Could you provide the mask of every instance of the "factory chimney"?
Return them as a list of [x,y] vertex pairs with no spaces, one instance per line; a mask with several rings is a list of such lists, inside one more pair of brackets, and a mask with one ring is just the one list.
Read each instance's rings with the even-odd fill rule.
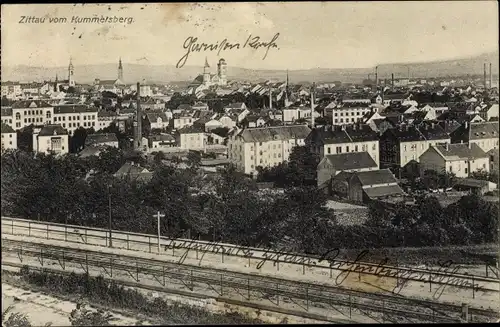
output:
[[492,65],[490,62],[489,67],[489,87],[491,90],[492,86]]
[[375,74],[376,86],[376,90],[378,90],[378,66],[376,66],[375,69]]
[[487,84],[486,69],[486,63],[484,63],[484,88],[487,89]]
[[392,87],[392,90],[394,90],[394,72],[393,74],[392,72],[391,77],[392,83],[391,81],[392,85],[391,83]]
[[138,81],[137,85],[136,106],[136,118],[134,123],[135,127],[134,129],[135,133],[134,138],[134,148],[135,150],[139,150],[141,149],[142,133],[142,116],[140,102],[140,84]]
[[314,96],[315,84],[314,82],[311,88],[311,128],[314,129],[315,125],[314,108]]

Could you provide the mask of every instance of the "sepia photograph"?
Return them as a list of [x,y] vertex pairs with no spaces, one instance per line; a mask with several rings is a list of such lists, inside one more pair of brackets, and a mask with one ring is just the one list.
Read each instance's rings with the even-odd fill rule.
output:
[[185,325],[500,323],[499,162],[499,2],[480,1],[342,1],[123,3],[1,4],[1,181],[2,327]]

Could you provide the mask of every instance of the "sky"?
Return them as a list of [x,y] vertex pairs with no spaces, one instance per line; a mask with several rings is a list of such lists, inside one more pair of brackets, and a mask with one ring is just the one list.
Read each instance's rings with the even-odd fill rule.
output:
[[[187,52],[186,41],[189,37],[198,38],[197,43],[221,43],[225,39],[232,44],[240,43],[240,48],[190,53],[184,65],[203,65],[206,56],[212,67],[222,57],[229,65],[252,69],[364,68],[386,63],[404,63],[463,58],[498,50],[498,5],[496,1],[463,1],[385,2],[326,2],[212,3],[198,4],[188,3],[148,4],[42,4],[2,5],[1,12],[2,65],[20,65],[54,67],[67,65],[70,57],[75,65],[116,63],[121,56],[123,62],[129,64],[176,65]],[[73,16],[102,18],[100,17],[121,17],[134,19],[120,23],[76,23],[71,21]],[[255,49],[244,45],[249,36],[259,36],[261,42],[270,42],[277,33],[280,33],[264,59],[266,47]],[[26,17],[46,18],[44,23],[28,23]],[[54,23],[48,19],[67,17],[67,23]]]

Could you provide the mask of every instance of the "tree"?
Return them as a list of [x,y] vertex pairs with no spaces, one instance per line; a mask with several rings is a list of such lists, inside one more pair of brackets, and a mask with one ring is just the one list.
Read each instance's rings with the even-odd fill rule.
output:
[[73,135],[71,136],[70,141],[70,152],[72,153],[76,153],[80,151],[84,148],[85,144],[85,141],[87,137],[88,133],[86,129],[82,127],[78,127],[75,131]]
[[470,178],[481,180],[487,180],[489,179],[489,175],[487,171],[480,169],[482,170],[475,171],[470,173]]
[[86,308],[85,306],[78,304],[76,309],[72,311],[69,318],[72,326],[112,326],[111,322],[119,319],[113,317],[111,313],[100,310],[96,311],[92,311]]
[[439,185],[439,175],[437,171],[433,170],[425,170],[421,180],[424,186],[428,189],[437,189]]

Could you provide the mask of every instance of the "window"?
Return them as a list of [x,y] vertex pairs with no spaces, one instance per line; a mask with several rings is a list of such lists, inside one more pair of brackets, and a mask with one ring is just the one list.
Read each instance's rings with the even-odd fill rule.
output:
[[343,118],[341,118],[340,121],[340,123],[343,123]]
[[338,121],[338,119],[334,119],[334,122],[337,123]]
[[24,123],[27,123],[28,121],[26,117],[24,120]]
[[83,119],[83,120],[87,120],[85,119],[87,118],[84,114]]
[[486,164],[481,165],[483,166],[483,169],[486,169]]
[[338,115],[338,113],[334,113],[334,116],[337,117]]
[[327,149],[328,154],[331,154],[331,149],[329,146]]
[[46,113],[46,118],[49,119],[51,118],[51,113],[52,112],[48,111]]
[[404,146],[404,151],[408,150],[407,149],[407,146],[405,144]]
[[346,146],[346,152],[349,152],[349,146]]
[[343,116],[343,112],[340,112],[340,116]]
[[468,174],[468,170],[469,169],[465,168],[465,174]]
[[358,145],[355,145],[355,152],[358,152],[359,148],[358,150]]
[[72,119],[71,115],[70,117],[69,115],[68,120],[71,121]]
[[278,158],[281,158],[281,154],[279,152],[278,154]]
[[276,157],[276,153],[275,152],[273,156],[274,156],[275,159]]
[[336,152],[337,154],[342,153],[342,148],[343,147],[339,146],[337,147],[336,148]]
[[20,120],[21,118],[21,117],[20,113],[16,113],[16,120]]
[[355,118],[351,118],[351,122],[355,122]]
[[20,128],[21,127],[21,123],[19,122],[16,123],[16,128]]
[[450,164],[449,171],[450,172],[454,171],[453,170],[451,165]]
[[372,150],[376,150],[376,144],[373,144],[372,146]]

